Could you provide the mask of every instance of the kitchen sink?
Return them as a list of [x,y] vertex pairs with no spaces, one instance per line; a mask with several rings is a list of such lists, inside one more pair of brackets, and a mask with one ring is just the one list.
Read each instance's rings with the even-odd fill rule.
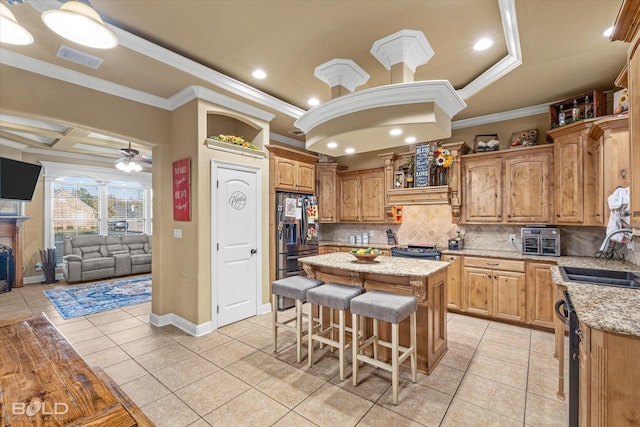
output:
[[574,267],[559,267],[561,275],[565,281],[569,281],[593,284],[598,285],[611,286],[629,288],[640,289],[640,272],[632,272],[612,270],[608,270]]

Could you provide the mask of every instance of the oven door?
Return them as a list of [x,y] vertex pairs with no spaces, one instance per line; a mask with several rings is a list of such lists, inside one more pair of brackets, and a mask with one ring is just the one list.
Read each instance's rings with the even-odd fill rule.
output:
[[548,236],[550,237],[540,236],[540,254],[544,255],[559,256],[560,254],[559,240],[557,236]]

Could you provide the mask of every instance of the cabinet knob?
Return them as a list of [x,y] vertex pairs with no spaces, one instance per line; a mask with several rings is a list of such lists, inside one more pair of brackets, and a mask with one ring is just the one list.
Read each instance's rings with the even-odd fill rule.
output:
[[556,214],[556,215],[559,219],[561,215],[560,214]]

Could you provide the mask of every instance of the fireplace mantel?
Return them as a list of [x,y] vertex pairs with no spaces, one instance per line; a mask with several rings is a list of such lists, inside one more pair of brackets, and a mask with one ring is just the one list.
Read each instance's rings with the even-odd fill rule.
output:
[[0,215],[0,237],[6,237],[11,238],[11,244],[7,245],[12,249],[15,262],[15,280],[14,287],[23,287],[23,235],[22,226],[23,222],[31,218],[27,216],[8,216]]

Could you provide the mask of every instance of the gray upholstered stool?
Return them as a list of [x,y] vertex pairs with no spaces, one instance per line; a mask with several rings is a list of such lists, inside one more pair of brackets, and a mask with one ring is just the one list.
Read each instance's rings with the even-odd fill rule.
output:
[[[344,380],[345,354],[345,348],[349,346],[345,344],[345,330],[351,331],[352,336],[357,335],[357,329],[347,328],[345,325],[345,311],[349,308],[351,300],[355,297],[364,293],[365,289],[362,287],[333,283],[329,283],[322,286],[309,290],[307,294],[307,300],[310,305],[310,313],[308,319],[308,344],[308,365],[310,368],[313,364],[313,341],[328,345],[339,350],[340,376],[340,381]],[[334,309],[339,311],[339,320],[338,325],[339,333],[337,342],[334,338],[334,328],[333,311]],[[329,328],[324,328],[322,316],[322,307],[328,307],[330,310]],[[313,305],[318,305],[319,317],[314,319],[313,312]],[[314,326],[314,320],[319,320],[318,324]],[[330,334],[330,337],[326,337],[325,334]]]
[[[411,356],[412,382],[416,382],[416,371],[417,367],[416,356],[416,314],[418,305],[416,297],[378,291],[370,291],[351,300],[350,308],[352,315],[352,329],[357,330],[360,321],[360,329],[364,317],[373,318],[373,336],[361,341],[362,337],[356,335],[355,341],[352,345],[353,359],[353,385],[357,386],[358,365],[361,361],[392,372],[393,405],[397,405],[398,399],[399,366],[407,357]],[[410,347],[399,346],[399,323],[410,315]],[[391,324],[392,342],[380,340],[379,336],[378,321],[384,321]],[[378,360],[378,345],[391,349],[391,364]],[[374,358],[364,355],[363,349],[373,344]]]
[[[273,330],[274,352],[277,352],[277,334],[278,328],[283,328],[294,329],[296,334],[297,358],[297,362],[300,363],[301,359],[302,333],[302,305],[306,300],[308,290],[314,288],[323,284],[325,282],[301,276],[292,276],[287,278],[277,280],[272,283],[272,306]],[[282,322],[278,322],[277,309],[277,304],[278,296],[288,297],[295,300],[295,317]],[[289,325],[292,321],[295,321],[295,325]]]

